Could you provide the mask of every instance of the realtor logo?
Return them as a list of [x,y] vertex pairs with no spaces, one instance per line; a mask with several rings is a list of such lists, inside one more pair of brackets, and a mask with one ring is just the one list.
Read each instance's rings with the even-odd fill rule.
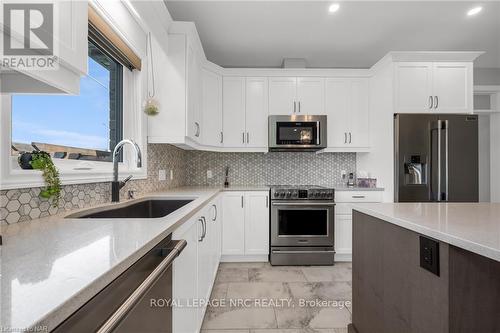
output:
[[3,4],[3,39],[2,43],[3,49],[0,65],[14,69],[26,70],[33,69],[37,70],[48,69],[56,69],[57,61],[54,50],[55,29],[54,14],[54,3],[30,3],[11,2]]

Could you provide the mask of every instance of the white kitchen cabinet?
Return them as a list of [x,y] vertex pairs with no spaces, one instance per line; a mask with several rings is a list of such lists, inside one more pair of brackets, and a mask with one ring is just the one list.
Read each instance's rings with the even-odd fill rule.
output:
[[[2,92],[7,93],[62,93],[79,94],[81,76],[87,74],[87,66],[88,46],[87,42],[88,28],[88,1],[52,1],[55,15],[54,20],[59,23],[54,26],[57,30],[53,37],[54,49],[59,62],[58,69],[33,70],[3,69],[0,75],[2,82]],[[17,31],[16,26],[22,29],[23,25],[12,25],[12,32],[13,44],[17,41],[24,42],[24,31]],[[43,49],[46,46],[39,44],[35,41],[30,42]]]
[[472,62],[400,62],[395,64],[395,107],[396,113],[427,113],[431,112],[446,113],[470,113],[473,109],[473,101]]
[[267,78],[257,77],[246,78],[245,117],[245,126],[246,130],[245,147],[264,148],[268,146],[268,82]]
[[198,331],[199,327],[199,312],[196,307],[186,306],[193,300],[198,298],[198,241],[201,235],[199,224],[196,217],[187,222],[172,234],[174,239],[183,239],[187,241],[187,245],[178,257],[173,261],[173,278],[172,297],[181,304],[173,307],[173,332],[179,332],[194,333]]
[[297,112],[296,91],[296,81],[297,81],[295,77],[270,77],[269,80],[269,115],[288,115],[293,114]]
[[223,198],[223,212],[222,253],[224,261],[236,261],[248,259],[251,260],[267,260],[267,256],[269,252],[269,191],[248,191],[246,192],[225,192]]
[[253,191],[245,193],[245,255],[267,255],[269,252],[269,192]]
[[334,223],[335,227],[334,236],[334,247],[336,252],[335,257],[335,261],[352,261],[352,203],[359,203],[382,202],[383,191],[335,191],[335,200],[336,204],[335,209],[335,219]]
[[326,80],[326,108],[328,111],[328,148],[339,148],[348,150],[350,149],[365,148],[369,147],[369,81],[366,79],[344,79],[330,78]]
[[187,137],[196,142],[200,142],[202,133],[205,129],[202,126],[202,111],[201,106],[202,83],[201,60],[194,48],[188,41],[187,52],[187,65],[186,69],[187,73],[187,112],[186,116],[187,122],[187,126],[186,131]]
[[222,79],[220,75],[205,69],[202,72],[203,93],[202,104],[202,118],[203,130],[201,134],[203,144],[209,146],[222,146],[223,135],[222,132]]
[[222,228],[222,255],[244,255],[245,251],[245,211],[244,207],[245,193],[243,192],[232,191],[224,193],[222,207],[223,207]]
[[325,79],[321,78],[307,77],[298,77],[297,80],[297,114],[314,115],[325,115]]
[[221,216],[217,214],[220,209],[220,195],[213,201],[204,207],[197,215],[177,229],[172,235],[173,239],[183,239],[187,240],[187,245],[173,264],[173,299],[185,306],[177,306],[173,308],[173,332],[195,333],[200,331],[205,312],[207,306],[197,306],[192,302],[203,299],[208,300],[213,286],[220,259],[220,250],[221,230],[220,226]]
[[245,143],[245,134],[246,130],[245,125],[245,78],[241,77],[224,77],[223,82],[223,147],[242,147]]
[[267,78],[251,77],[252,78],[236,77],[225,77],[223,80],[223,146],[235,148],[267,148],[267,135],[268,99]]
[[269,79],[269,114],[274,115],[290,115],[295,114],[312,115],[325,114],[325,81],[323,78],[307,77],[274,77]]

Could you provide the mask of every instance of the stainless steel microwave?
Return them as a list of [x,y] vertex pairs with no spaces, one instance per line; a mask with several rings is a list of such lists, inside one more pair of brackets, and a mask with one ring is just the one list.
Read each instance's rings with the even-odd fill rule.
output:
[[327,115],[273,115],[269,117],[268,125],[269,127],[269,137],[268,141],[269,151],[313,151],[322,149],[327,147]]

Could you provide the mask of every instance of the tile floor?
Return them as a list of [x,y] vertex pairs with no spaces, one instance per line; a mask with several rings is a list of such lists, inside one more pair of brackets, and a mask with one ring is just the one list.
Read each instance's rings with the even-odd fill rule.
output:
[[333,266],[296,266],[274,267],[266,263],[221,263],[211,297],[212,305],[207,308],[201,333],[343,333],[347,333],[347,324],[351,322],[350,304],[352,297],[352,269],[350,263],[340,263]]

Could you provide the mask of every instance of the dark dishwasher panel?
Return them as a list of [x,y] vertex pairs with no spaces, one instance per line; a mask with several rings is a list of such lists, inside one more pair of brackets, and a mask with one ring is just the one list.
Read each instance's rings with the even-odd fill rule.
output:
[[[52,332],[61,333],[87,333],[97,331],[164,259],[179,241],[171,241],[171,236],[168,236],[134,264],[79,309]],[[118,333],[135,333],[139,332],[146,333],[172,333],[172,312],[170,307],[150,307],[150,299],[172,299],[172,270],[170,265],[152,286],[146,294],[114,331]]]

